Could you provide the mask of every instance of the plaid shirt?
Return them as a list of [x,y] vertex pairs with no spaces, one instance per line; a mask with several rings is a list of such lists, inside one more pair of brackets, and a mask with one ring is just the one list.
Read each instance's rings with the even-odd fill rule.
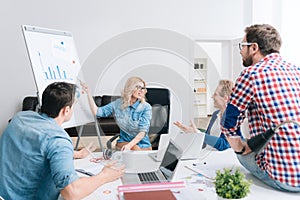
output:
[[[221,128],[224,134],[234,134],[244,119],[246,111],[249,122],[250,133],[251,137],[260,134],[274,127],[279,124],[288,120],[294,120],[300,123],[300,68],[282,60],[281,56],[277,53],[272,53],[263,58],[261,61],[252,66],[247,67],[240,75],[236,82],[229,104],[232,111],[236,113],[226,116],[227,126]],[[300,127],[294,124],[289,123],[278,129],[268,144],[260,154],[256,155],[256,162],[261,169],[268,173],[271,178],[285,184],[296,187],[300,187]],[[230,110],[225,111],[229,114]]]

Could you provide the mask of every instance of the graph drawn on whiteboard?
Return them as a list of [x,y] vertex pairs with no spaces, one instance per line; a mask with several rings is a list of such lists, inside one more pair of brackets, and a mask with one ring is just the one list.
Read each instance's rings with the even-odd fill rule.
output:
[[[80,85],[79,80],[84,81],[81,71],[81,67],[72,34],[69,32],[25,25],[23,25],[22,29],[34,77],[36,85],[39,102],[41,102],[41,97],[43,92],[48,85],[54,82],[62,81],[75,84]],[[77,96],[80,97],[75,105],[73,117],[70,121],[63,124],[64,128],[83,125],[87,123],[92,122],[95,120],[89,108],[87,98],[83,92],[79,91]]]

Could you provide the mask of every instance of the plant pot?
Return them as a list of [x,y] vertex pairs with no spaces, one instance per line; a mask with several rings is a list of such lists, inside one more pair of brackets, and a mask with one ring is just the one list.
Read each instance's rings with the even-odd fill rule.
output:
[[229,199],[218,196],[217,195],[217,199],[220,200],[247,200],[247,196],[242,198],[236,199]]

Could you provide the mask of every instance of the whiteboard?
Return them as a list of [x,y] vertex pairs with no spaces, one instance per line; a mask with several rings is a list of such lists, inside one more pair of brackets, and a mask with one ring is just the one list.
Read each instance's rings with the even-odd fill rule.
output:
[[76,84],[79,86],[76,94],[79,98],[76,104],[74,104],[74,114],[70,121],[66,122],[62,125],[65,128],[83,125],[87,123],[95,121],[95,119],[90,110],[86,94],[81,91],[80,81],[85,81],[81,72],[81,67],[72,34],[69,32],[25,25],[23,25],[22,29],[33,74],[34,76],[40,106],[43,91],[48,85],[54,82],[66,82]]

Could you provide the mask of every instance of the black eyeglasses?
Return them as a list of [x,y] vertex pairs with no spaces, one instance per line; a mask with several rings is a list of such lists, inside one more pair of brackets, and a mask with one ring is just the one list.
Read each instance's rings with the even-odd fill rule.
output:
[[136,86],[136,89],[139,90],[143,91],[147,88],[137,85],[139,86]]
[[239,49],[242,50],[243,46],[250,46],[254,43],[242,42],[240,43],[239,44]]

